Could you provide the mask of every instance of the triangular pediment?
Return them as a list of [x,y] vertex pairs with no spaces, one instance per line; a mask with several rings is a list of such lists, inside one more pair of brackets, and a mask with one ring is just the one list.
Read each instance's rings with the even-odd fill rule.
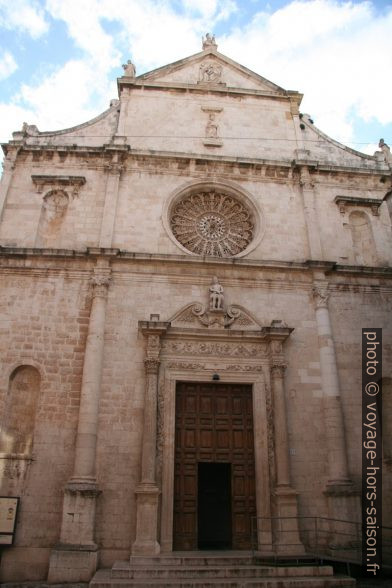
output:
[[214,50],[204,50],[202,52],[138,76],[135,80],[136,84],[150,83],[154,84],[193,85],[201,87],[218,86],[225,88],[233,88],[262,91],[271,94],[286,94],[285,90],[254,72]]

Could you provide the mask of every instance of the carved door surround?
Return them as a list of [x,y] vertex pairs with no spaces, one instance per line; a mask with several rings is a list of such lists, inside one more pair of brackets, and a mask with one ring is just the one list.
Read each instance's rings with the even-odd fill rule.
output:
[[[156,537],[150,537],[150,546],[155,554],[157,542],[161,552],[171,552],[173,548],[173,515],[176,382],[211,382],[218,374],[220,382],[248,384],[252,386],[253,406],[256,500],[257,517],[297,516],[297,495],[290,485],[283,379],[286,365],[283,349],[283,344],[293,330],[281,321],[272,321],[271,326],[261,326],[246,309],[238,305],[228,306],[226,310],[208,310],[200,303],[194,302],[185,306],[167,322],[157,320],[139,321],[139,329],[147,338],[146,357],[146,390],[152,386],[149,380],[149,366],[152,360],[159,371],[156,381],[157,410],[156,425],[156,469],[154,486],[161,494],[160,521],[156,503]],[[275,533],[270,524],[263,523],[263,527],[258,529],[258,549],[267,555],[276,551],[301,553],[302,547],[297,529],[291,520],[288,535],[283,532]],[[143,439],[144,453],[147,440]]]

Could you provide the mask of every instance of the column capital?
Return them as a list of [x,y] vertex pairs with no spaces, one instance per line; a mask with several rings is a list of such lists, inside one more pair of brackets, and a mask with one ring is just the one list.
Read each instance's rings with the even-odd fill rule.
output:
[[158,359],[152,358],[146,358],[144,361],[145,369],[147,374],[157,374],[159,368],[160,362]]
[[114,175],[121,175],[121,174],[125,169],[125,165],[121,163],[115,162],[107,162],[104,167],[106,172],[109,174]]
[[99,297],[106,298],[108,294],[108,290],[111,278],[110,271],[105,273],[101,272],[95,273],[91,279],[91,283],[93,287],[92,297]]
[[287,367],[287,364],[277,363],[272,365],[270,369],[272,378],[284,378],[284,374]]
[[305,165],[304,165],[300,167],[300,178],[299,182],[301,187],[308,190],[312,190],[314,187],[314,183],[312,179],[311,175],[309,171],[309,167]]
[[316,309],[319,308],[327,308],[328,304],[329,295],[328,286],[328,282],[316,282],[313,284],[312,291],[313,297]]

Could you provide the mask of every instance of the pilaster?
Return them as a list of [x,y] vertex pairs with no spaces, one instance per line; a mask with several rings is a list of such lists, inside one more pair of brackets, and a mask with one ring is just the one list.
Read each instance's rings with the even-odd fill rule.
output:
[[100,492],[97,485],[95,466],[99,405],[104,344],[104,335],[107,297],[110,278],[110,270],[105,260],[96,267],[92,280],[92,301],[84,361],[80,403],[73,476],[66,486],[64,492],[63,508],[60,541],[51,554],[48,577],[48,582],[82,582],[89,581],[96,569],[98,561],[98,548],[94,540],[96,500]]
[[156,454],[157,420],[158,376],[160,362],[159,357],[161,345],[161,336],[166,330],[168,324],[155,321],[144,322],[138,324],[146,339],[146,354],[144,362],[146,375],[144,413],[141,465],[141,480],[135,491],[136,497],[136,537],[132,547],[132,555],[154,555],[160,553],[160,546],[158,542],[158,523],[159,491],[156,481]]
[[308,166],[305,165],[300,167],[300,184],[303,197],[306,226],[308,238],[310,259],[317,260],[323,259],[322,254],[322,249],[320,237],[320,229],[315,204],[314,184],[311,177]]
[[9,150],[3,161],[3,173],[1,178],[0,187],[0,222],[1,222],[9,191],[15,167],[15,164],[18,153],[18,149],[12,149],[14,150]]
[[112,246],[113,239],[118,197],[120,178],[124,168],[120,161],[120,155],[117,153],[113,153],[112,162],[107,167],[107,178],[105,196],[105,201],[101,226],[100,239],[99,247],[103,248],[111,248]]
[[344,421],[339,382],[335,348],[328,306],[329,293],[328,284],[325,280],[315,280],[313,286],[313,293],[318,333],[323,404],[328,456],[328,480],[325,493],[328,499],[329,513],[332,518],[343,520],[357,520],[358,493],[349,477]]
[[274,531],[276,538],[274,548],[280,554],[301,554],[305,551],[299,535],[298,518],[298,509],[297,492],[292,488],[289,463],[289,450],[287,428],[287,416],[285,398],[284,376],[286,368],[284,361],[281,337],[277,338],[272,335],[272,340],[270,344],[271,362],[270,368],[271,386],[273,405],[274,441],[275,451],[276,481],[274,493],[275,510],[277,518]]

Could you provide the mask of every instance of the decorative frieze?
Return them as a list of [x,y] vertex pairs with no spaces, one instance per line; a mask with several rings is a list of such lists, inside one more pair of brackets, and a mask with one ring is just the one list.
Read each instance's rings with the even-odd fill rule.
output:
[[266,346],[261,343],[240,343],[222,342],[194,341],[184,341],[168,340],[163,342],[162,349],[163,353],[168,354],[172,354],[188,356],[213,356],[242,357],[255,358],[265,356]]

